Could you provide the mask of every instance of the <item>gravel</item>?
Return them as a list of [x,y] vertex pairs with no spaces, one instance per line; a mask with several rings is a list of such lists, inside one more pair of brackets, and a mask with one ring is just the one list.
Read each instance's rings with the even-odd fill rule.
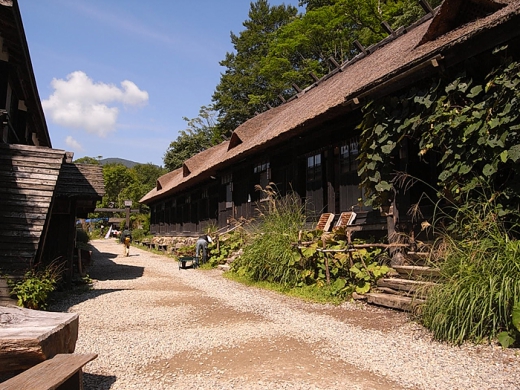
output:
[[361,389],[520,389],[520,353],[515,349],[504,350],[498,345],[465,345],[457,347],[433,341],[428,332],[401,313],[357,303],[345,303],[338,307],[308,303],[271,292],[244,286],[228,280],[217,270],[210,271],[187,269],[180,270],[173,259],[132,248],[130,257],[121,257],[122,248],[114,240],[97,240],[92,242],[95,248],[94,263],[88,273],[95,280],[92,291],[72,295],[51,309],[79,313],[80,323],[76,353],[97,353],[99,357],[84,368],[85,389]]

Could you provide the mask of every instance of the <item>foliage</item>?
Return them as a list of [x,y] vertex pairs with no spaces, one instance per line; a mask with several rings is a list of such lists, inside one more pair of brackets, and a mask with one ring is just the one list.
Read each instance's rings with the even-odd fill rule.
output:
[[[265,102],[270,101],[281,91],[271,91],[267,82],[260,73],[260,62],[268,53],[269,42],[272,40],[277,29],[291,21],[297,15],[297,9],[292,6],[281,5],[270,6],[267,0],[257,0],[251,3],[249,14],[249,19],[243,22],[244,30],[237,35],[231,32],[231,39],[235,52],[226,54],[225,59],[219,63],[226,69],[222,76],[212,98],[216,109],[219,113],[218,122],[223,135],[230,135],[239,125],[255,115],[255,112],[262,112],[266,110]],[[265,101],[254,100],[250,102],[250,95],[258,96],[266,95]]]
[[148,230],[142,229],[135,229],[133,230],[132,231],[132,240],[134,241],[138,241],[142,242],[143,240],[146,236],[146,231]]
[[[367,0],[301,0],[298,5],[307,7],[304,14],[297,14],[297,9],[288,5],[270,6],[266,0],[258,0],[250,5],[249,19],[244,22],[245,30],[238,35],[231,34],[231,40],[234,46],[235,52],[226,54],[226,58],[220,63],[226,69],[213,96],[214,108],[219,111],[218,126],[225,134],[229,134],[242,123],[255,115],[268,109],[269,105],[277,105],[294,94],[293,83],[304,89],[314,81],[308,73],[321,77],[335,68],[329,61],[330,56],[341,62],[358,54],[354,45],[355,40],[367,47],[385,38],[388,34],[380,24],[385,21],[395,28],[408,25],[424,15],[424,11],[415,0],[395,0],[391,1]],[[431,0],[432,7],[438,6],[442,0]]]
[[[323,234],[309,246],[300,250],[308,267],[302,271],[303,280],[299,285],[310,285],[325,286],[327,282],[327,269],[330,277],[330,293],[339,296],[347,296],[354,292],[361,294],[368,293],[377,280],[387,274],[391,269],[386,264],[389,256],[379,248],[371,249],[359,249],[351,252],[345,240],[344,231],[340,229],[332,233]],[[318,232],[307,232],[307,238],[314,238]],[[334,252],[325,252],[321,249],[329,250]]]
[[239,229],[223,235],[219,237],[219,246],[218,250],[215,243],[209,245],[209,258],[208,263],[213,267],[217,266],[218,264],[222,264],[235,252],[242,248],[245,242],[245,238],[243,230]]
[[452,228],[441,235],[442,245],[437,245],[444,250],[439,254],[444,261],[439,264],[442,275],[441,283],[431,291],[421,314],[423,324],[433,332],[435,338],[459,344],[467,340],[479,342],[497,337],[504,347],[510,346],[516,341],[520,341],[519,325],[520,317],[520,241],[516,239],[519,226],[506,221],[500,216],[502,209],[495,201],[489,201],[489,196],[482,196],[480,202],[469,200],[465,205],[456,207],[449,215],[445,213],[439,221],[449,219]]
[[36,310],[40,309],[45,310],[48,305],[49,294],[54,291],[61,278],[61,275],[64,269],[64,263],[56,260],[41,269],[32,269],[26,272],[23,278],[17,282],[9,282],[11,289],[11,294],[16,295],[18,300],[17,301],[18,306]]
[[86,156],[75,160],[74,161],[75,164],[83,164],[98,165],[100,164],[99,160],[95,158]]
[[180,247],[181,248],[176,249],[176,255],[179,256],[195,256],[196,252],[196,245],[194,244],[190,245],[188,245]]
[[467,195],[478,191],[480,183],[491,182],[496,189],[505,213],[517,207],[520,191],[520,183],[517,179],[520,172],[520,112],[519,108],[520,96],[520,64],[504,55],[506,47],[495,50],[501,57],[494,60],[501,64],[484,77],[480,77],[481,68],[468,66],[455,76],[440,78],[420,87],[413,88],[398,96],[392,96],[366,106],[363,120],[361,124],[363,142],[361,148],[359,173],[362,178],[362,184],[368,196],[368,204],[383,205],[393,189],[392,174],[395,169],[394,158],[399,147],[405,139],[417,145],[420,158],[425,158],[430,154],[435,154],[442,171],[438,177],[439,191],[449,199],[463,201]]
[[248,238],[243,249],[243,255],[232,263],[231,271],[254,282],[265,281],[271,283],[279,283],[285,288],[305,288],[312,286],[325,289],[331,295],[344,298],[354,292],[361,294],[367,293],[377,280],[389,272],[390,268],[386,266],[387,256],[381,249],[370,250],[362,249],[350,252],[346,243],[344,230],[339,229],[332,233],[324,233],[320,231],[306,231],[301,238],[312,243],[302,247],[296,246],[299,234],[305,223],[304,206],[296,195],[291,195],[281,198],[277,197],[274,191],[268,186],[269,206],[252,238]]
[[163,158],[164,163],[169,172],[181,167],[183,163],[191,157],[202,151],[207,149],[214,145],[218,144],[222,139],[216,127],[215,119],[216,113],[212,106],[203,106],[199,111],[199,116],[193,119],[183,118],[188,123],[188,128],[179,132],[177,139],[170,144]]
[[268,210],[261,216],[261,220],[254,233],[254,237],[244,246],[243,255],[232,263],[232,269],[240,275],[246,276],[255,281],[266,280],[270,282],[275,282],[288,286],[295,286],[300,280],[301,265],[299,252],[292,244],[298,241],[298,232],[303,228],[305,220],[303,213],[303,207],[300,200],[296,194],[290,194],[282,198],[276,196],[275,192],[268,188]]

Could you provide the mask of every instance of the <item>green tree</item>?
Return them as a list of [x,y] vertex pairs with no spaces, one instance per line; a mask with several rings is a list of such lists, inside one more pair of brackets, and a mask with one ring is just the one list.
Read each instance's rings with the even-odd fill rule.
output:
[[98,159],[97,158],[85,156],[85,157],[80,158],[73,161],[76,164],[84,164],[99,165],[100,163]]
[[[213,101],[219,113],[219,127],[223,135],[228,135],[242,123],[253,116],[257,112],[266,111],[266,103],[273,100],[279,92],[267,92],[269,85],[267,81],[260,73],[260,60],[268,54],[269,44],[278,28],[288,23],[297,16],[297,7],[283,5],[275,6],[270,6],[267,0],[258,0],[251,4],[248,20],[243,23],[245,30],[238,35],[231,33],[231,40],[235,49],[235,53],[227,53],[225,59],[219,64],[226,68],[213,95]],[[251,96],[257,97],[251,100]]]
[[158,166],[150,163],[145,164],[138,164],[128,170],[134,179],[128,186],[121,191],[120,197],[124,199],[132,200],[132,207],[138,207],[140,199],[156,186],[157,179],[161,176],[168,172],[167,169]]
[[156,165],[151,163],[145,164],[138,164],[130,169],[135,172],[138,182],[144,186],[146,193],[156,186],[156,182],[159,177],[167,173],[167,169]]
[[121,164],[108,164],[103,166],[103,173],[105,189],[105,195],[102,201],[102,207],[106,207],[113,206],[117,208],[125,206],[121,203],[125,200],[124,196],[125,194],[124,190],[137,182],[137,176],[135,172]]
[[200,109],[198,118],[189,119],[185,117],[183,119],[187,122],[188,128],[179,132],[177,139],[170,144],[163,158],[164,164],[168,171],[172,171],[182,166],[185,161],[196,154],[211,147],[221,142],[222,138],[219,131],[216,126],[216,113],[212,106],[204,106]]

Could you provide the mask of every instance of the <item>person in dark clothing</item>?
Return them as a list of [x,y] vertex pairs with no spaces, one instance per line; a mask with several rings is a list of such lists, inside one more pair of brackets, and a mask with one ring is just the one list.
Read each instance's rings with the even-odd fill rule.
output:
[[207,235],[203,235],[198,238],[198,239],[196,243],[196,256],[199,260],[198,262],[202,263],[203,264],[207,261],[208,257],[208,244],[212,242],[212,239]]
[[126,229],[121,233],[120,239],[124,246],[124,254],[125,256],[129,256],[129,252],[130,244],[132,240],[132,236],[130,231]]

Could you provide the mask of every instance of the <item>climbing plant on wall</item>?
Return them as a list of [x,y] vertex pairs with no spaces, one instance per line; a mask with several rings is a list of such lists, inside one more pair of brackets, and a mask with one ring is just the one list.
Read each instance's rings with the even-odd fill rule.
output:
[[417,144],[419,158],[425,158],[432,153],[437,154],[440,173],[435,184],[442,195],[457,202],[464,199],[484,183],[492,186],[503,207],[503,213],[507,213],[507,209],[518,207],[520,196],[519,176],[520,166],[520,63],[507,56],[507,45],[492,51],[496,59],[494,69],[483,78],[463,68],[456,76],[444,75],[396,96],[391,96],[369,103],[364,109],[364,117],[359,127],[362,131],[359,175],[369,203],[375,206],[383,204],[388,200],[395,183],[395,157],[401,144],[406,139]]

